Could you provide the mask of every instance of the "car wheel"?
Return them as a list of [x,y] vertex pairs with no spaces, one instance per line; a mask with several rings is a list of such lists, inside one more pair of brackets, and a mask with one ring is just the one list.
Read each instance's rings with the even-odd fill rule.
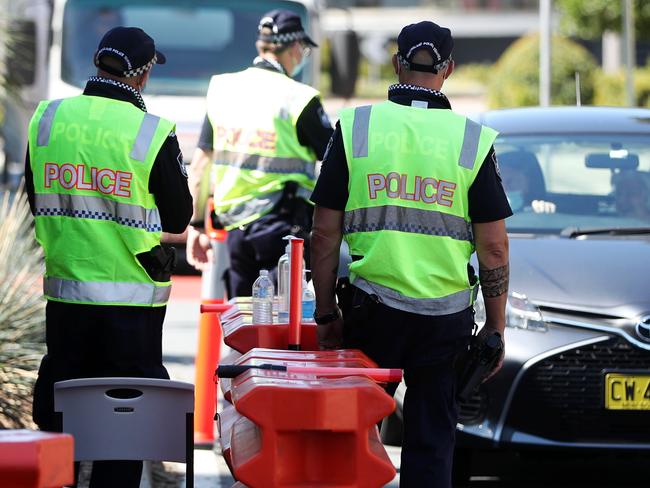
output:
[[390,416],[386,417],[382,422],[380,432],[381,439],[384,444],[397,446],[401,446],[402,442],[403,429],[401,416],[399,416],[397,412],[393,412]]
[[455,448],[452,471],[452,481],[455,486],[463,486],[469,482],[471,474],[471,466],[472,452],[470,449],[462,448]]

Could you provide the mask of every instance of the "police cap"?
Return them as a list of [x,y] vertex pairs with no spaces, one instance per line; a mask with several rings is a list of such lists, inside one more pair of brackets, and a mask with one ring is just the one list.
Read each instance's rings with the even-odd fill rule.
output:
[[[430,21],[423,21],[418,23],[405,26],[401,31],[398,37],[398,57],[401,64],[413,71],[419,71],[436,73],[440,70],[445,68],[450,59],[453,48],[453,40],[450,29],[438,25]],[[422,49],[427,50],[431,55],[433,59],[433,66],[413,63],[412,60],[415,53]]]
[[[283,9],[276,9],[265,14],[261,19],[258,28],[258,39],[267,42],[278,44],[288,44],[297,41],[301,41],[310,46],[314,47],[318,47],[316,43],[308,36],[303,27],[300,16],[291,11]],[[271,34],[261,32],[263,28],[267,28],[271,30]]]
[[[155,64],[162,64],[166,63],[166,57],[160,52],[156,50],[154,40],[141,29],[136,27],[129,27],[119,26],[109,30],[103,37],[94,56],[94,64],[99,68],[114,75],[127,78],[140,75],[147,71]],[[113,64],[109,65],[103,62],[107,56],[121,61],[122,69],[116,69]]]

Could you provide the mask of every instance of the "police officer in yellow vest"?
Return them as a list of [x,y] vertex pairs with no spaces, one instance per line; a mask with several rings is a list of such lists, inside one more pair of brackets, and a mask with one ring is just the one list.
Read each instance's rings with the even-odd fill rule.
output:
[[[120,376],[170,378],[162,362],[162,325],[171,288],[170,280],[174,257],[173,251],[161,246],[161,232],[182,233],[191,219],[192,203],[182,158],[172,122],[148,113],[140,94],[146,83],[153,65],[166,63],[164,55],[156,50],[153,39],[139,28],[116,27],[104,34],[94,58],[98,75],[89,79],[82,95],[40,103],[30,122],[25,174],[29,202],[35,218],[36,237],[45,252],[44,294],[46,298],[47,353],[41,364],[34,394],[34,420],[42,430],[57,430],[53,408],[53,385],[55,381],[85,377]],[[139,487],[143,463],[137,461],[101,461],[93,463],[90,487]]]
[[[407,388],[403,408],[403,444],[399,486],[450,488],[452,461],[458,410],[455,394],[454,357],[467,345],[474,325],[472,307],[480,281],[487,312],[487,323],[480,333],[482,337],[497,330],[503,336],[508,279],[508,247],[504,221],[511,213],[501,182],[492,145],[497,133],[453,112],[441,88],[454,69],[451,31],[428,21],[406,26],[398,36],[398,51],[392,61],[400,83],[390,87],[387,102],[342,111],[312,198],[316,205],[312,235],[312,266],[316,296],[316,319],[321,348],[359,347],[382,367],[404,368]],[[335,297],[336,273],[342,236],[348,243],[352,260],[349,269],[352,293],[350,307],[344,307],[345,327]],[[470,265],[470,255],[478,252],[479,278]]]
[[230,267],[227,283],[230,296],[251,295],[252,284],[262,268],[274,270],[286,244],[281,238],[289,233],[308,239],[312,218],[312,206],[308,200],[314,185],[315,160],[322,158],[333,130],[323,109],[318,90],[292,79],[299,75],[310,51],[316,45],[305,32],[298,15],[288,10],[274,10],[264,15],[259,24],[257,48],[259,54],[251,67],[241,72],[217,75],[212,78],[207,95],[207,115],[190,171],[190,188],[195,199],[195,208],[187,244],[188,260],[199,269],[204,269],[210,260],[208,240],[201,233],[204,212],[203,199],[199,198],[201,183],[209,178],[210,164],[214,159],[213,192],[217,225],[227,229]]

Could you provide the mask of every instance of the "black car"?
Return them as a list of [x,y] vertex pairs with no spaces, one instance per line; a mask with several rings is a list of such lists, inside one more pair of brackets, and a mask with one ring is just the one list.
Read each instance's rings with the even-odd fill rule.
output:
[[[506,222],[510,239],[510,294],[507,308],[506,357],[502,371],[461,405],[461,418],[458,425],[456,475],[469,467],[467,460],[473,449],[509,448],[514,449],[619,449],[650,450],[650,109],[568,107],[564,108],[529,108],[494,111],[482,114],[477,121],[500,132],[495,144],[502,178],[514,213]],[[385,440],[396,440],[403,390],[397,392],[398,412],[382,429]],[[485,316],[481,300],[475,305],[478,323]]]

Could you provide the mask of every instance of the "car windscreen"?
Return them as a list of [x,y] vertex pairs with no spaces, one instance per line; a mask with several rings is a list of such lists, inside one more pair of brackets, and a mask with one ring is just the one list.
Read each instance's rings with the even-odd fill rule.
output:
[[[205,95],[210,77],[215,74],[237,71],[249,67],[257,53],[255,47],[258,23],[263,14],[276,8],[288,9],[300,14],[304,26],[308,30],[307,11],[303,5],[288,1],[246,0],[205,0],[201,1],[173,0],[70,0],[65,5],[62,35],[61,75],[64,81],[81,88],[89,76],[94,75],[93,55],[102,36],[109,29],[119,25],[140,27],[154,39],[157,47],[167,58],[166,64],[154,67],[146,88],[147,94]],[[310,70],[307,65],[302,73],[301,81],[310,82]]]
[[501,176],[507,196],[514,213],[506,222],[509,231],[531,233],[559,233],[568,229],[595,229],[648,228],[650,224],[650,138],[646,135],[613,134],[499,136],[495,144]]

